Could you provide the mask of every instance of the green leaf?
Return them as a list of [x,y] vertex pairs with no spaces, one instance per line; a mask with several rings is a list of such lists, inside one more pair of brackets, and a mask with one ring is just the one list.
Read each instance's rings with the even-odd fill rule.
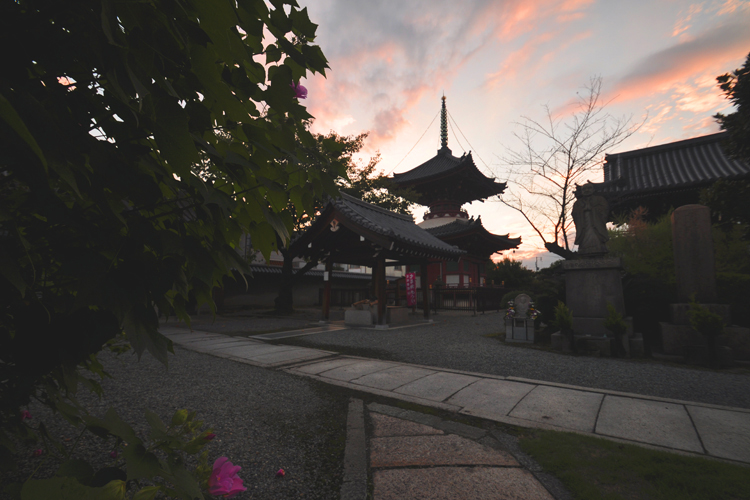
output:
[[159,475],[161,468],[158,458],[152,453],[147,451],[145,447],[141,444],[124,447],[123,451],[123,455],[126,461],[127,479],[131,480],[143,478],[150,478]]
[[56,475],[62,477],[71,477],[76,479],[80,483],[84,485],[90,485],[94,475],[94,471],[90,464],[84,460],[78,459],[73,459],[63,463],[57,471]]
[[147,422],[151,427],[153,429],[162,433],[166,433],[167,431],[166,427],[161,420],[157,414],[150,410],[146,408],[145,414],[145,418]]
[[188,415],[188,410],[184,409],[180,409],[175,412],[172,418],[171,422],[173,426],[179,426],[185,423],[187,419]]
[[0,117],[9,124],[14,131],[21,137],[32,150],[40,160],[42,164],[46,169],[48,165],[43,153],[41,149],[21,118],[8,100],[0,93]]
[[156,110],[158,118],[154,130],[154,137],[161,155],[166,159],[168,163],[180,177],[186,177],[190,175],[190,169],[192,165],[199,163],[200,159],[196,148],[188,129],[188,119],[184,110],[170,98],[162,98],[157,103]]
[[57,477],[48,479],[26,481],[21,490],[21,500],[76,500],[87,499],[92,488],[82,485],[75,479],[71,477]]
[[27,286],[22,276],[17,262],[13,259],[0,247],[0,274],[24,296]]
[[301,10],[292,9],[289,16],[293,24],[293,28],[298,31],[309,40],[312,40],[315,36],[318,25],[311,22],[308,15],[307,6]]
[[159,486],[150,486],[142,489],[135,493],[132,500],[154,500],[155,496],[163,489]]

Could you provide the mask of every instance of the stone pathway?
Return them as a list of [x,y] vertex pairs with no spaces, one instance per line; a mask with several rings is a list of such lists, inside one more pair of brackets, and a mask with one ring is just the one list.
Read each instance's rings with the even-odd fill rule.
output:
[[[281,369],[297,375],[364,392],[512,425],[571,431],[686,453],[713,457],[750,464],[750,410],[659,398],[509,377],[503,377],[339,355],[333,352],[293,346],[275,346],[256,340],[174,328],[162,327],[161,332],[186,348],[258,366]],[[399,477],[395,466],[387,469],[394,478]]]

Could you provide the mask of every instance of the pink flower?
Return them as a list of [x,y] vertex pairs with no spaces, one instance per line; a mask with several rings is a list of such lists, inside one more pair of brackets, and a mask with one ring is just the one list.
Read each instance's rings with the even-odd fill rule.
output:
[[42,455],[43,454],[43,450],[41,449],[37,449],[33,451],[32,456],[33,457],[38,457]]
[[29,411],[25,410],[21,413],[21,417],[22,421],[24,421],[28,419],[32,419],[32,417]]
[[220,495],[226,498],[230,498],[247,489],[243,485],[243,481],[236,475],[242,468],[229,462],[227,457],[220,457],[215,462],[213,466],[213,471],[209,480],[209,492],[211,495],[218,496]]
[[303,99],[307,98],[308,91],[307,91],[306,87],[305,87],[300,84],[295,84],[293,83],[289,85],[295,92],[295,98]]
[[118,454],[119,453],[115,450],[114,450],[110,452],[109,457],[115,459],[113,458],[117,458]]
[[216,436],[217,435],[213,433],[209,433],[203,438],[208,441],[209,441],[213,440]]
[[283,469],[279,469],[276,473],[276,477],[284,477],[285,475],[285,471]]

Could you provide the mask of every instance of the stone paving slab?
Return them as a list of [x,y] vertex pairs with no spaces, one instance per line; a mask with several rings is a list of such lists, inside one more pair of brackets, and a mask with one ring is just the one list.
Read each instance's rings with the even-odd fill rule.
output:
[[229,346],[235,347],[251,345],[257,345],[257,344],[241,339],[233,339],[228,337],[224,339],[205,339],[189,343],[191,349],[214,350],[222,348],[231,347]]
[[395,366],[395,367],[382,371],[366,375],[350,382],[374,388],[386,390],[392,390],[419,379],[437,372],[420,368],[408,366]]
[[294,368],[294,371],[305,374],[316,375],[321,373],[327,371],[344,366],[354,364],[360,362],[361,360],[353,358],[337,358],[339,359],[328,360],[301,366]]
[[301,348],[296,348],[294,349],[267,353],[257,356],[245,356],[246,359],[264,364],[292,363],[292,362],[323,357],[332,355],[331,353],[313,349]]
[[544,386],[537,386],[522,399],[510,413],[509,416],[586,432],[593,432],[601,403],[605,395],[581,391]]
[[493,449],[466,438],[455,435],[429,435],[421,436],[374,437],[370,441],[370,465],[375,468],[388,467],[459,465],[519,466],[518,462],[506,452]]
[[294,346],[278,346],[262,343],[256,344],[248,344],[244,346],[238,347],[233,346],[221,347],[212,351],[213,352],[244,358],[249,358],[282,351],[296,349]]
[[377,437],[394,436],[438,435],[445,434],[442,430],[426,425],[376,413],[370,414],[373,425],[373,435]]
[[176,334],[165,334],[162,332],[161,333],[175,342],[180,344],[185,343],[199,342],[207,340],[220,340],[228,337],[218,334],[214,334],[199,332],[189,333],[191,332]]
[[460,391],[446,402],[464,407],[463,413],[479,416],[483,414],[506,415],[530,392],[536,387],[532,385],[502,380],[482,379]]
[[750,463],[750,414],[687,405],[686,407],[699,434],[703,444],[708,454],[713,456]]
[[375,500],[549,500],[555,499],[527,470],[513,468],[463,467],[436,467],[424,469],[400,469],[375,471],[373,475]]
[[363,360],[358,363],[339,367],[331,370],[319,373],[320,377],[330,378],[347,382],[361,377],[365,375],[397,366],[393,363],[373,360]]
[[480,380],[480,378],[457,374],[444,372],[438,372],[436,373],[407,384],[395,390],[396,393],[404,394],[435,401],[443,401],[458,391],[471,384]]
[[671,448],[699,453],[703,453],[703,448],[693,425],[684,406],[670,403],[626,398],[608,395],[604,398],[597,422],[595,432],[599,434],[668,447]]

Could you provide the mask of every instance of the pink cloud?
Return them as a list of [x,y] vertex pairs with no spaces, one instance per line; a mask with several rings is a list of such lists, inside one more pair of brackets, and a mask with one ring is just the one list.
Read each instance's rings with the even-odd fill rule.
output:
[[750,44],[750,30],[746,29],[750,21],[750,16],[745,15],[743,19],[736,19],[733,23],[715,27],[705,31],[696,37],[655,53],[642,60],[630,72],[620,79],[612,93],[619,100],[633,99],[668,90],[674,85],[709,70],[717,75],[735,68],[730,65],[736,64],[746,55]]

